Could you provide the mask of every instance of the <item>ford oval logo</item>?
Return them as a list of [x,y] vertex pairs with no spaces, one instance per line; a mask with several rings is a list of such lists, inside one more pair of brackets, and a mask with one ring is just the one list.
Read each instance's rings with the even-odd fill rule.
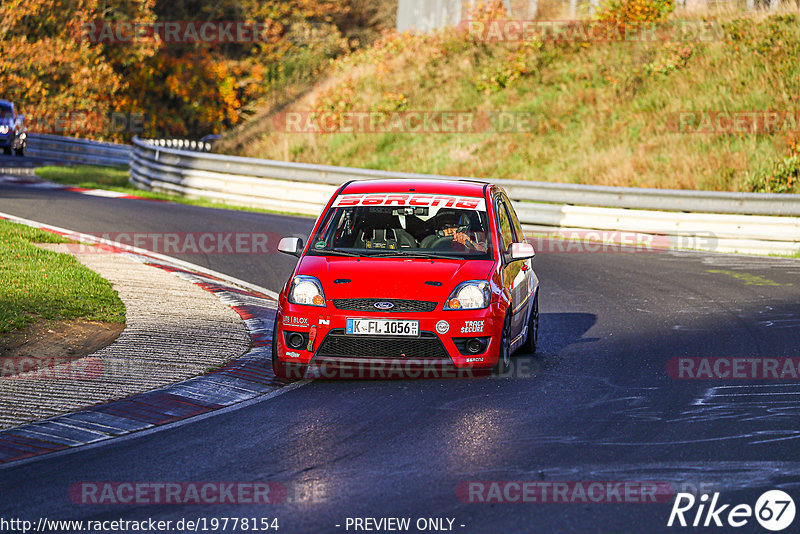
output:
[[384,301],[380,301],[375,303],[374,302],[374,307],[381,310],[388,310],[394,308],[394,304],[391,302]]

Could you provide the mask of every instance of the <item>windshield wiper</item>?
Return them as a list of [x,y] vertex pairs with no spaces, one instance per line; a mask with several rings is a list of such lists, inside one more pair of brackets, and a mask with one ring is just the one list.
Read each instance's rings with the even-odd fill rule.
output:
[[413,251],[393,250],[393,251],[374,254],[369,254],[369,257],[415,257],[437,259],[459,259],[451,255],[437,253]]
[[312,251],[315,255],[332,255],[339,256],[358,257],[362,257],[366,255],[361,254],[340,249],[332,248],[334,249],[316,249]]

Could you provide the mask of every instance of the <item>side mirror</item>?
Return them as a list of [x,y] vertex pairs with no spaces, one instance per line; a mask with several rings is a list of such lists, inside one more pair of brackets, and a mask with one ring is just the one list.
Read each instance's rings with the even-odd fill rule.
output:
[[291,237],[286,238],[282,238],[278,245],[278,251],[284,253],[300,257],[303,247],[303,240],[299,238]]
[[512,243],[509,247],[508,251],[508,255],[511,261],[523,260],[531,258],[535,256],[535,251],[533,245],[526,243]]

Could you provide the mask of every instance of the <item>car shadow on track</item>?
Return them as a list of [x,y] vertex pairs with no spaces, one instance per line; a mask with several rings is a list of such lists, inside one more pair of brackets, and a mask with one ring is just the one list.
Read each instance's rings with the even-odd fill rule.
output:
[[557,353],[566,347],[575,343],[587,343],[596,341],[600,338],[593,337],[583,338],[584,334],[596,323],[597,315],[588,313],[541,313],[540,318],[540,331],[538,341],[538,348],[542,351],[548,353]]
[[515,353],[512,357],[510,370],[502,377],[529,378],[538,374],[552,363],[553,358],[563,349],[575,343],[590,343],[600,339],[595,337],[583,338],[584,334],[596,323],[597,316],[589,313],[541,313],[539,317],[539,333],[536,353],[526,352],[524,348]]

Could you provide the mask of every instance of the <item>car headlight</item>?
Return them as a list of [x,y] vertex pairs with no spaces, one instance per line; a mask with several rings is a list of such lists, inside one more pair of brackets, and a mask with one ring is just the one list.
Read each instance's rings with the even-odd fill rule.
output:
[[5,134],[9,132],[9,126],[7,125],[0,125],[0,134]]
[[454,290],[448,298],[443,310],[483,309],[489,306],[491,296],[487,280],[474,280],[461,283]]
[[292,282],[288,297],[289,302],[295,304],[308,305],[325,307],[325,299],[321,284],[317,278],[310,276],[305,276],[301,275],[295,277]]

